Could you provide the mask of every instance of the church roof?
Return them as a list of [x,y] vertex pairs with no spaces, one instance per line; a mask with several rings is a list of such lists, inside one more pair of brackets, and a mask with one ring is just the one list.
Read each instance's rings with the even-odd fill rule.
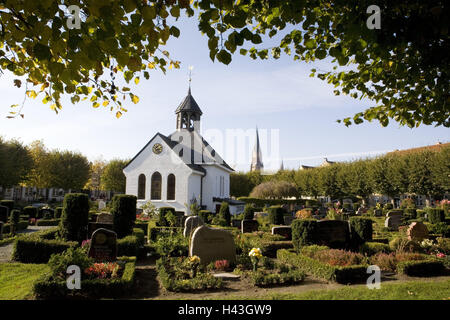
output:
[[[136,159],[147,147],[158,135],[172,150],[177,146],[177,142],[172,140],[171,137],[173,135],[166,136],[158,132],[127,164],[124,169]],[[206,173],[206,170],[201,166],[204,164],[210,164],[206,160],[202,154],[202,158],[201,162],[194,163],[194,151],[195,150],[191,149],[191,153],[190,162],[184,161],[187,166],[193,170],[199,172]],[[209,146],[208,142],[199,135],[202,140],[203,144],[203,149]],[[224,160],[222,166],[229,170],[234,171]],[[177,154],[182,160],[186,160],[182,153]],[[212,150],[212,155],[215,156],[215,150]],[[196,133],[193,132],[188,132],[192,135]]]
[[195,113],[200,113],[198,114],[202,115],[202,112],[200,108],[191,94],[191,90],[189,87],[188,94],[178,107],[175,112],[176,113],[182,112],[183,111],[187,111]]

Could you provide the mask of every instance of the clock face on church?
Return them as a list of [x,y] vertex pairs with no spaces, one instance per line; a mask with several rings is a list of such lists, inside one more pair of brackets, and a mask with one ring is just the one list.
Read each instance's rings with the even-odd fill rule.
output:
[[159,143],[155,143],[152,148],[152,151],[156,154],[160,154],[162,152],[163,148],[163,146]]

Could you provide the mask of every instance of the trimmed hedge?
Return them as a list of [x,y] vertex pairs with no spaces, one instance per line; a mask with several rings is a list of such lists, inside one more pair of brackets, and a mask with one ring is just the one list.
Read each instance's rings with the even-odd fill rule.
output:
[[359,252],[366,255],[370,256],[381,252],[386,253],[392,252],[391,251],[389,244],[376,242],[364,242],[359,248]]
[[29,218],[36,218],[38,213],[38,209],[32,206],[28,206],[23,208],[23,213],[24,215],[28,215]]
[[442,261],[432,260],[420,260],[416,261],[404,261],[397,264],[397,272],[400,274],[405,274],[409,276],[422,277],[428,277],[444,275],[446,273],[446,269]]
[[224,201],[224,202],[221,203],[221,206],[219,212],[219,217],[223,219],[224,219],[226,226],[230,226],[231,222],[231,216],[228,203]]
[[[29,225],[28,221],[24,220],[25,221],[19,221],[18,225],[17,226],[17,230],[15,231],[19,231],[27,229],[28,225]],[[11,231],[11,225],[8,223],[3,225],[3,232],[4,234],[12,232]]]
[[135,221],[134,226],[134,228],[138,228],[143,230],[145,234],[147,232],[148,226],[149,223],[147,222],[139,221]]
[[426,208],[427,218],[430,223],[435,224],[441,222],[445,222],[445,213],[443,209],[437,208]]
[[82,193],[72,193],[65,195],[63,203],[63,211],[61,219],[60,228],[60,233],[63,238],[68,241],[77,241],[81,243],[83,240],[87,239],[87,233],[89,218],[89,199],[87,195]]
[[363,281],[367,279],[367,265],[357,265],[342,267],[332,266],[300,254],[284,249],[277,252],[277,258],[283,263],[292,265],[304,272],[313,275],[314,277],[343,284],[356,283]]
[[291,223],[292,233],[292,240],[294,247],[297,251],[303,246],[310,245],[314,244],[316,238],[317,226],[317,221],[312,219],[296,219]]
[[138,238],[134,235],[131,235],[117,240],[117,255],[120,256],[137,256],[138,254],[139,246],[139,242]]
[[166,215],[170,212],[172,212],[173,215],[175,215],[175,208],[169,207],[163,207],[159,208],[159,218],[157,224],[159,226],[163,227],[167,227],[170,225],[166,218]]
[[54,254],[61,253],[71,247],[75,247],[79,244],[76,242],[68,242],[60,240],[49,240],[41,239],[37,237],[30,237],[28,238],[20,238],[15,241],[13,250],[12,259],[23,263],[47,263],[53,253]]
[[54,212],[54,218],[58,219],[61,218],[63,210],[63,207],[57,207]]
[[57,226],[59,225],[61,220],[59,219],[40,219],[36,221],[36,226]]
[[144,246],[145,244],[145,232],[140,228],[133,228],[133,235],[136,236],[136,237],[138,241],[138,245],[140,246]]
[[198,214],[199,217],[203,220],[205,224],[209,224],[210,222],[210,216],[212,216],[212,212],[208,210],[200,210]]
[[37,298],[44,299],[67,298],[77,296],[82,296],[92,298],[117,298],[126,294],[130,294],[134,284],[135,276],[135,265],[136,261],[135,257],[120,257],[118,260],[126,261],[121,279],[87,279],[81,281],[81,290],[71,290],[67,288],[66,281],[60,280],[56,281],[51,279],[49,275],[44,276],[43,278],[35,282],[33,286],[33,291]]
[[244,208],[244,210],[243,215],[244,215],[243,219],[246,220],[253,220],[254,218],[255,209],[252,204],[247,203]]
[[182,232],[183,228],[179,227],[163,227],[153,226],[149,224],[148,227],[148,231],[147,236],[148,240],[155,241],[160,234],[165,233],[172,232],[170,231]]
[[404,214],[405,218],[409,220],[414,219],[418,218],[417,217],[417,210],[414,208],[408,208],[404,209]]
[[115,195],[112,200],[112,206],[111,213],[113,216],[114,231],[117,233],[117,238],[122,238],[132,234],[134,225],[136,218],[136,209],[137,197],[132,195],[122,195]]
[[417,219],[421,218],[425,218],[425,214],[426,214],[425,210],[419,209],[417,209],[416,212],[416,217]]
[[271,224],[280,225],[284,224],[284,216],[285,210],[280,206],[272,206],[268,208],[269,220]]
[[20,231],[19,230],[18,225],[20,221],[20,211],[18,210],[12,210],[9,218],[10,225],[14,228],[12,228],[14,232]]
[[369,218],[363,217],[349,217],[349,224],[350,226],[352,243],[355,245],[359,245],[367,241],[372,241],[373,228],[372,223],[373,225],[373,220]]

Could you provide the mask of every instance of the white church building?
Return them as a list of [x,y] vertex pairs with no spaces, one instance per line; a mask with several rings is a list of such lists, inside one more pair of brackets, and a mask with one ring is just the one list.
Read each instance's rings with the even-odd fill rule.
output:
[[230,187],[230,174],[233,170],[212,148],[199,133],[202,112],[192,95],[189,87],[188,94],[176,110],[176,132],[166,136],[158,132],[150,140],[123,169],[126,179],[126,194],[135,195],[138,199],[138,207],[150,200],[157,207],[172,207],[177,211],[188,213],[190,204],[194,201],[203,208],[214,212],[217,208],[217,199],[228,199]]

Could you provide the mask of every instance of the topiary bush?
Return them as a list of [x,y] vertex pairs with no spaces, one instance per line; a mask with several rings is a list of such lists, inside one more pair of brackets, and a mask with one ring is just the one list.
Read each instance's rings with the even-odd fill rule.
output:
[[23,214],[28,216],[30,218],[35,218],[37,217],[38,209],[32,206],[28,206],[23,208]]
[[167,218],[167,214],[168,216],[169,212],[173,215],[175,215],[175,209],[171,207],[162,207],[160,208],[159,209],[159,218],[157,224],[159,226],[165,227],[170,226],[171,226],[169,221]]
[[20,221],[20,211],[18,210],[12,210],[10,216],[9,220],[11,227],[12,225],[12,230],[11,230],[14,235],[18,230],[18,226]]
[[222,202],[219,212],[219,216],[221,220],[224,225],[222,226],[230,226],[231,222],[231,216],[228,203],[224,201],[225,202]]
[[57,207],[55,210],[55,219],[57,219],[61,218],[63,209],[63,207]]
[[349,221],[351,233],[351,238],[354,245],[359,245],[367,241],[371,241],[373,233],[373,220],[369,218],[363,217],[349,217]]
[[417,217],[417,210],[414,208],[408,208],[404,209],[404,214],[405,218],[409,220],[414,219],[418,218]]
[[205,222],[203,223],[207,223],[209,224],[211,219],[212,218],[210,218],[212,214],[211,211],[207,210],[200,210],[198,214],[198,216]]
[[428,221],[433,224],[435,224],[441,222],[445,222],[445,213],[443,209],[437,208],[426,208],[426,212],[428,217]]
[[300,250],[302,246],[310,245],[314,244],[316,237],[316,233],[318,228],[316,220],[310,219],[296,219],[291,223],[292,231],[292,241],[295,249],[298,251]]
[[388,244],[376,242],[364,242],[359,248],[359,252],[365,255],[371,256],[376,254],[379,253],[390,253],[391,251],[390,247]]
[[244,213],[243,211],[244,219],[245,220],[253,220],[255,211],[254,207],[250,204],[246,204],[244,208]]
[[77,241],[80,243],[87,238],[87,234],[89,206],[89,200],[87,195],[82,193],[74,193],[70,194],[66,194],[64,198],[63,205],[63,211],[61,220],[60,225],[60,234],[63,239],[70,241]]
[[268,208],[268,210],[270,223],[278,225],[280,225],[284,224],[284,216],[285,210],[280,206],[272,206]]
[[136,209],[137,197],[132,195],[115,195],[112,200],[112,206],[111,213],[113,216],[113,220],[114,230],[117,234],[117,238],[122,238],[132,234],[134,223],[136,219]]

